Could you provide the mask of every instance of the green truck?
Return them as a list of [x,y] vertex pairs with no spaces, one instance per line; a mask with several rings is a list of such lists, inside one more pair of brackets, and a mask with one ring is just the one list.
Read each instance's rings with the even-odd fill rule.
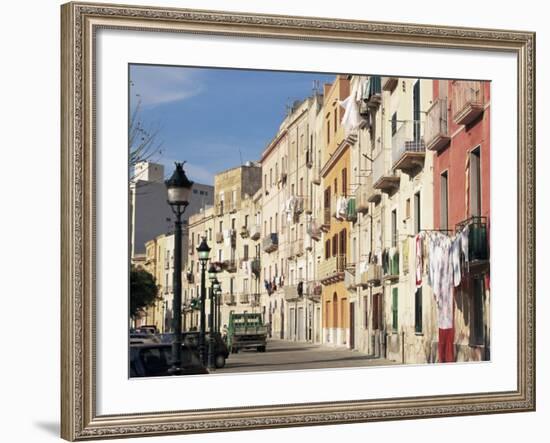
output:
[[241,349],[249,349],[254,348],[259,352],[265,352],[266,348],[267,332],[267,328],[264,324],[260,313],[230,313],[227,335],[227,346],[231,353],[236,353]]

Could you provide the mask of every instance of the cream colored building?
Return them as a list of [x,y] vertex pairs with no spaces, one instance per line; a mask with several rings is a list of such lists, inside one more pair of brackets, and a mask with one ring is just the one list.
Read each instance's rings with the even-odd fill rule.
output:
[[262,188],[263,199],[262,210],[262,251],[263,291],[262,304],[266,311],[272,337],[296,341],[320,342],[321,315],[317,274],[320,247],[318,234],[316,242],[310,234],[313,220],[318,210],[318,189],[313,176],[319,173],[316,140],[316,124],[321,107],[322,98],[318,93],[300,102],[295,102],[281,125],[277,135],[264,151],[261,158],[263,179]]
[[433,361],[436,355],[437,327],[435,319],[435,305],[431,289],[424,278],[421,287],[416,289],[415,268],[415,235],[422,230],[433,229],[433,192],[432,153],[426,150],[423,138],[426,112],[432,103],[432,80],[424,80],[374,76],[369,78],[356,77],[352,79],[352,87],[356,85],[363,91],[359,103],[361,116],[365,122],[353,134],[352,165],[357,214],[351,237],[351,249],[356,272],[345,279],[351,301],[355,300],[356,312],[355,316],[361,323],[355,330],[355,347],[370,354],[400,362],[413,363]]
[[[219,327],[227,324],[231,312],[261,312],[260,301],[260,278],[259,252],[261,204],[260,194],[261,167],[253,162],[215,174],[215,206],[191,217],[189,221],[189,242],[186,277],[184,285],[185,315],[184,329],[199,329],[199,319],[198,304],[191,301],[200,297],[201,270],[197,256],[196,249],[204,235],[211,249],[210,257],[223,271],[217,275],[223,293],[219,304],[220,308]],[[206,302],[207,325],[209,324],[210,302]],[[207,296],[210,292],[210,282],[207,280]]]

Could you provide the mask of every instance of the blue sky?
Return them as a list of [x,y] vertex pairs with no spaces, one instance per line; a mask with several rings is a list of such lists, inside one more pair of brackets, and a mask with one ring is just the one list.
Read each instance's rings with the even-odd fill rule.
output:
[[171,175],[174,161],[187,161],[186,171],[191,179],[198,182],[212,184],[215,173],[240,164],[249,160],[257,160],[268,142],[274,137],[285,114],[286,105],[311,95],[314,80],[319,80],[320,86],[333,80],[334,75],[248,70],[130,65],[130,111],[135,110],[136,103],[140,101],[140,119],[146,128],[158,128],[158,142],[162,143],[160,151],[150,159],[165,165],[165,175]]

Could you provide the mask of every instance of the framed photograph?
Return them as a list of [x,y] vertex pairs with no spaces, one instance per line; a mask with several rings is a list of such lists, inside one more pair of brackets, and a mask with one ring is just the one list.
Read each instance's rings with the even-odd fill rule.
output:
[[69,440],[189,433],[527,411],[535,410],[535,34],[528,32],[84,3],[62,5],[62,437]]

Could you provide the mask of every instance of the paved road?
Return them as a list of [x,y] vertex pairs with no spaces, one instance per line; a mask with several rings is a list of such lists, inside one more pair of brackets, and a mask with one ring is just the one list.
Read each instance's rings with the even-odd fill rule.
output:
[[231,354],[227,360],[225,368],[215,371],[219,373],[246,372],[310,369],[357,367],[396,364],[390,361],[381,359],[375,359],[365,354],[345,349],[287,341],[272,340],[267,343],[267,349],[265,353],[259,353],[255,351],[241,351],[236,354]]

